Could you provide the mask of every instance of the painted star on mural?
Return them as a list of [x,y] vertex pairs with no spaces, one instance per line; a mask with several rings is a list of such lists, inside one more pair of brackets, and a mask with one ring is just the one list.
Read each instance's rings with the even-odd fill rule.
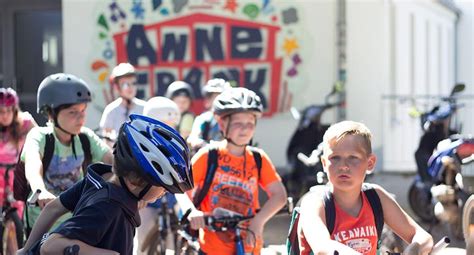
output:
[[224,8],[224,9],[228,9],[229,10],[233,13],[235,13],[236,9],[237,9],[238,5],[236,0],[227,0],[225,5]]
[[283,47],[287,55],[290,55],[294,50],[299,48],[299,46],[295,38],[290,39],[286,38],[284,42]]

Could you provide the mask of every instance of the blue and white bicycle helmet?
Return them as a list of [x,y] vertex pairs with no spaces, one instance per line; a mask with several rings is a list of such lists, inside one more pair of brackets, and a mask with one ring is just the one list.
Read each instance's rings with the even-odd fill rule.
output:
[[151,118],[140,115],[132,114],[129,122],[124,123],[119,132],[114,152],[115,156],[115,163],[122,168],[129,169],[135,169],[139,171],[141,176],[145,177],[148,182],[154,186],[161,186],[171,193],[183,193],[193,188],[193,181],[190,160],[190,153],[186,143],[182,137],[172,128],[161,122]]

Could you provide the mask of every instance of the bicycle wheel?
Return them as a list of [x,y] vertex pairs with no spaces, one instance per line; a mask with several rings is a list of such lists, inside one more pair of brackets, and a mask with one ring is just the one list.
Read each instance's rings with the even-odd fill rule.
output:
[[434,210],[433,206],[431,202],[431,195],[429,189],[416,181],[414,181],[409,189],[409,204],[414,213],[424,222],[431,222],[435,219]]
[[0,244],[0,249],[3,255],[7,255],[16,254],[16,252],[23,244],[23,225],[15,209],[7,213],[4,219],[4,221],[1,227],[2,238],[2,242]]
[[166,239],[162,234],[158,232],[152,238],[150,242],[150,245],[148,249],[148,255],[165,255],[166,253]]
[[466,202],[463,210],[462,221],[462,226],[464,237],[466,241],[469,240],[470,235],[474,233],[474,195],[471,195],[467,201]]

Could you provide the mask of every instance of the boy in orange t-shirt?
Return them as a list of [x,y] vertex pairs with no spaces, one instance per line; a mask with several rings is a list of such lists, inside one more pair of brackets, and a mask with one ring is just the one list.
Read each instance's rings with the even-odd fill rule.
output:
[[[377,251],[377,234],[374,216],[367,198],[361,190],[365,179],[366,171],[374,169],[376,157],[372,152],[370,131],[364,124],[351,121],[342,121],[331,126],[326,132],[323,139],[323,155],[321,159],[324,170],[328,176],[329,184],[334,200],[336,214],[333,232],[329,233],[326,224],[326,219],[324,203],[325,188],[322,186],[309,193],[302,199],[300,220],[298,224],[298,232],[300,247],[300,254],[335,254],[335,250],[340,254],[354,254],[375,255]],[[372,184],[379,198],[383,210],[384,222],[399,236],[404,240],[420,247],[420,254],[429,254],[433,245],[433,238],[413,220],[403,210],[387,191],[380,186]]]
[[[255,215],[248,223],[248,229],[255,234],[255,237],[245,231],[241,231],[245,241],[245,252],[259,254],[262,246],[262,236],[265,223],[279,210],[283,207],[286,201],[286,192],[279,176],[267,155],[261,149],[257,149],[261,155],[262,163],[260,174],[251,150],[247,147],[254,135],[256,123],[262,112],[262,104],[259,97],[252,91],[244,88],[231,88],[217,96],[213,104],[213,110],[225,140],[211,144],[218,149],[218,165],[210,188],[198,209],[193,210],[188,218],[193,229],[201,229],[199,239],[201,254],[236,254],[233,231],[221,232],[213,232],[207,229],[204,223],[203,214],[217,214],[225,212],[246,216]],[[206,173],[209,150],[206,146],[196,154],[192,160],[194,182],[196,186],[194,194],[203,186]],[[269,197],[268,201],[260,208],[258,197],[258,185],[264,189]],[[182,208],[194,208],[188,198],[185,202],[179,195],[177,199]]]

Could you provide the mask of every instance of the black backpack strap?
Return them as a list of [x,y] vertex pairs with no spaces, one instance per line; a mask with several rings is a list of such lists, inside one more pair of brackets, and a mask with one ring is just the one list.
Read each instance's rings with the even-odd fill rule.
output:
[[331,235],[334,229],[336,216],[334,200],[332,193],[329,189],[330,188],[326,187],[324,195],[324,204],[325,210],[326,224],[329,234]]
[[366,196],[372,209],[375,221],[377,232],[379,243],[380,244],[382,232],[384,224],[384,218],[383,209],[381,204],[380,199],[376,191],[372,185],[364,183],[362,187],[362,189]]
[[207,194],[211,186],[216,170],[218,166],[218,148],[214,147],[210,147],[208,151],[207,169],[203,186],[197,192],[194,197],[193,202],[196,208],[199,208],[201,203],[204,199],[204,198]]
[[202,138],[204,141],[208,141],[211,139],[209,138],[210,126],[211,122],[209,121],[204,121],[203,124],[202,134]]
[[55,138],[53,133],[47,133],[45,137],[45,142],[44,151],[42,159],[43,171],[43,175],[44,177],[47,170],[48,169],[52,159],[54,151]]
[[262,162],[262,157],[260,153],[257,148],[249,146],[248,145],[248,149],[252,152],[258,171],[258,175],[259,177],[261,176]]
[[85,176],[87,171],[87,167],[92,163],[92,157],[90,141],[88,137],[85,133],[81,133],[78,135],[81,143],[84,154],[84,160],[82,164],[82,169],[84,177]]

